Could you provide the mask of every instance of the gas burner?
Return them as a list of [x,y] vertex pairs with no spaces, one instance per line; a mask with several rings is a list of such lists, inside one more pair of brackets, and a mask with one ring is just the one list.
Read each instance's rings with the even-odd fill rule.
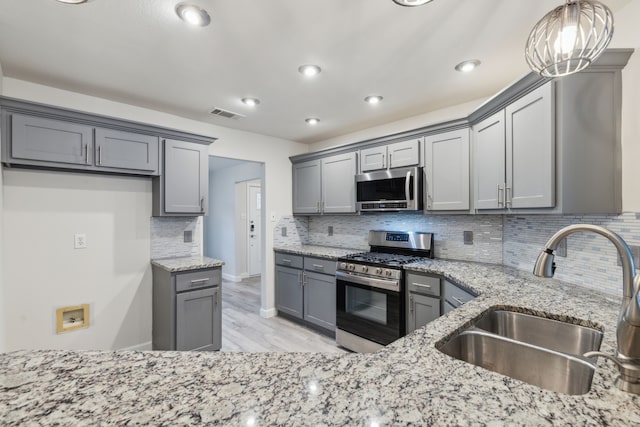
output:
[[353,254],[340,258],[344,261],[366,263],[370,265],[375,265],[394,266],[399,267],[403,265],[421,260],[423,257],[374,252],[366,252],[364,253]]

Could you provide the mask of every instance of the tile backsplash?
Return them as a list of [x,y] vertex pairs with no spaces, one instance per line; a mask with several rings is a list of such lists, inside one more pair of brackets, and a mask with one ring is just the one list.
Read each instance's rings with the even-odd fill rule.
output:
[[[175,257],[192,256],[200,255],[201,240],[202,232],[202,217],[151,217],[151,259]],[[184,231],[192,231],[192,241],[188,243],[184,242]]]
[[[502,264],[531,272],[538,254],[548,239],[561,228],[569,224],[584,223],[600,225],[617,233],[630,245],[640,245],[640,214],[626,213],[619,215],[579,215],[571,216],[549,215],[424,215],[416,213],[386,214],[342,216],[288,216],[281,219],[274,232],[274,245],[307,244],[368,250],[367,237],[369,229],[428,231],[435,233],[435,258],[441,258]],[[617,263],[617,254],[613,245],[605,238],[591,233],[577,233],[567,238],[567,257],[556,256],[557,269],[555,277],[567,282],[599,290],[617,296],[622,296],[622,272]],[[473,232],[473,245],[464,244],[464,231]],[[282,226],[287,228],[287,237],[282,237]],[[328,226],[333,226],[333,235],[329,237]]]

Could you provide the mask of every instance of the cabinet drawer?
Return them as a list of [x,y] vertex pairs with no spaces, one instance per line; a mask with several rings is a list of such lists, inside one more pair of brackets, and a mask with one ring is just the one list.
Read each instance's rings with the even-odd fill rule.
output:
[[407,287],[409,292],[436,296],[440,296],[441,292],[440,282],[440,278],[431,276],[408,272],[406,278]]
[[444,283],[444,299],[456,308],[469,301],[476,297],[474,295],[462,289],[456,285],[450,282],[445,280]]
[[191,272],[176,274],[176,292],[180,292],[209,287],[218,286],[221,284],[221,269],[210,269],[206,270],[202,270]]
[[275,252],[275,261],[276,265],[281,265],[296,268],[303,269],[303,256],[285,253]]
[[311,257],[304,257],[304,269],[307,271],[312,271],[325,274],[334,275],[336,270],[336,261],[330,260]]

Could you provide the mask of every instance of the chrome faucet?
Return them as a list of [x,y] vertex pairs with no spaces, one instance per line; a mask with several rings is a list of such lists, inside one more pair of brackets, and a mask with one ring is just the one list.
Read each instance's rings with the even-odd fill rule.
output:
[[612,242],[616,248],[621,259],[623,272],[623,299],[617,325],[617,354],[613,356],[600,352],[590,352],[583,354],[587,358],[601,356],[613,361],[618,367],[620,374],[616,380],[616,386],[623,391],[640,394],[640,275],[636,275],[633,257],[629,247],[619,235],[603,227],[586,224],[576,224],[564,228],[555,233],[548,241],[545,248],[538,257],[533,270],[533,274],[540,277],[553,277],[556,268],[553,253],[561,241],[568,236],[576,232],[592,232],[603,236]]

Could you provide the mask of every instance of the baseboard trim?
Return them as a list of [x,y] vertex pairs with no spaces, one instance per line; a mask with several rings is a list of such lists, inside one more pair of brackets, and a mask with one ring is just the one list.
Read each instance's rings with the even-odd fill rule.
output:
[[143,343],[127,347],[118,349],[118,351],[149,351],[153,349],[152,346],[152,341],[151,341]]
[[276,308],[265,309],[261,308],[260,311],[260,313],[261,317],[265,318],[269,318],[274,317],[277,315],[277,311]]
[[234,275],[227,273],[222,273],[223,280],[224,279],[228,281],[237,282],[243,281],[242,280],[249,277],[247,274]]

